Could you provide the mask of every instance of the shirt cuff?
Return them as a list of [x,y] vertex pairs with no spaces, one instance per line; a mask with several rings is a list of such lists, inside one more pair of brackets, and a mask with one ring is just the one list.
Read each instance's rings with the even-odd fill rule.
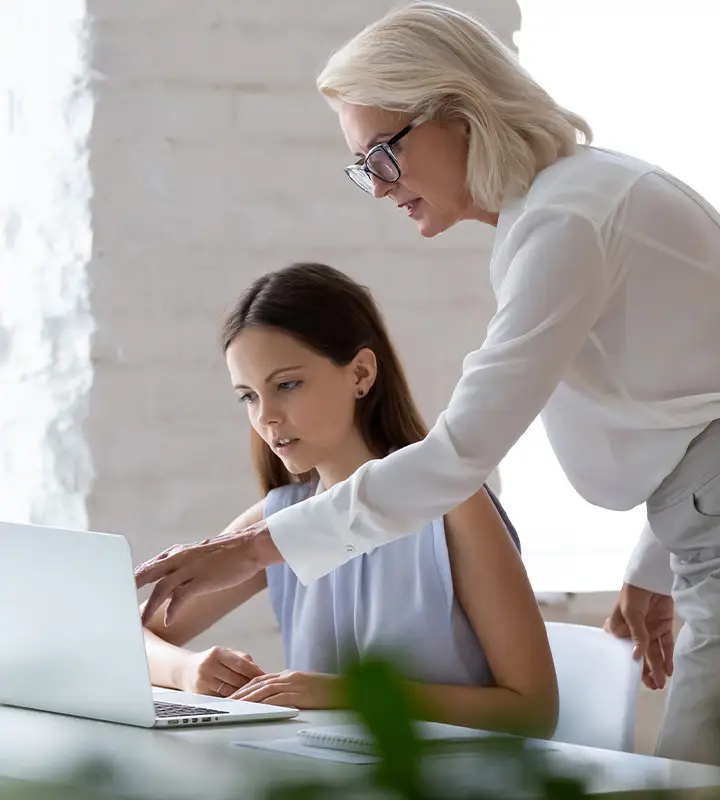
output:
[[283,558],[303,585],[307,585],[335,569],[362,552],[356,545],[350,542],[347,528],[325,495],[319,495],[276,512],[266,520],[273,541]]
[[673,574],[670,564],[670,553],[657,539],[652,532],[647,522],[629,561],[625,576],[625,583],[657,593],[667,595],[671,594],[673,583]]

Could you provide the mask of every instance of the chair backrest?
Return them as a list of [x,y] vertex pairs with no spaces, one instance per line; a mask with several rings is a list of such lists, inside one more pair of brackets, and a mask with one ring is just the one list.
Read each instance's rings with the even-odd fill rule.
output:
[[621,640],[599,628],[566,623],[548,622],[546,626],[558,680],[560,705],[558,725],[553,740],[628,752],[633,751],[636,707],[643,662],[632,659],[632,644],[627,640]]

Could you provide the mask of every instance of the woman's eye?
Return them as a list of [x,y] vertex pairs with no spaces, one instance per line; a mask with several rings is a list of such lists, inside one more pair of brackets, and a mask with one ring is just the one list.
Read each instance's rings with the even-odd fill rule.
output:
[[278,390],[283,391],[291,391],[297,388],[301,385],[301,381],[297,380],[292,381],[286,381],[278,383]]
[[255,398],[255,394],[250,392],[249,393],[245,393],[237,397],[238,402],[244,404],[248,404],[252,402]]

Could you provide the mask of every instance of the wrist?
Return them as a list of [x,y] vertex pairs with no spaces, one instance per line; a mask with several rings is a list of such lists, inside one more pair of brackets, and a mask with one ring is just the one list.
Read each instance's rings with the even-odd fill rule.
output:
[[266,523],[246,535],[250,536],[250,552],[251,558],[256,567],[257,572],[273,564],[280,563],[284,560],[276,546],[271,536],[270,531]]
[[170,677],[170,688],[180,691],[192,691],[186,685],[186,676],[188,667],[190,660],[194,653],[182,648],[178,648],[176,655],[171,666],[169,677]]
[[671,597],[671,592],[662,591],[658,591],[652,588],[646,588],[646,587],[633,582],[625,581],[623,585],[623,590],[626,592],[632,592],[637,595],[641,594],[645,596],[654,596]]

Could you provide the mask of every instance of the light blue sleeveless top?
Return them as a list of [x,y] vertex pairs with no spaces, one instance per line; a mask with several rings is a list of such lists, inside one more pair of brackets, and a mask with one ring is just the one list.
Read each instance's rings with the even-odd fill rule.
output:
[[[456,685],[494,685],[494,680],[481,646],[465,614],[455,599],[443,520],[439,519],[429,524],[419,532],[396,540],[353,559],[308,586],[303,586],[286,563],[273,565],[266,570],[271,602],[282,633],[286,663],[289,669],[337,674],[344,671],[348,663],[370,653],[379,654],[395,662],[408,678],[423,682]],[[264,517],[307,498],[315,490],[311,484],[293,484],[270,491],[265,500]]]

